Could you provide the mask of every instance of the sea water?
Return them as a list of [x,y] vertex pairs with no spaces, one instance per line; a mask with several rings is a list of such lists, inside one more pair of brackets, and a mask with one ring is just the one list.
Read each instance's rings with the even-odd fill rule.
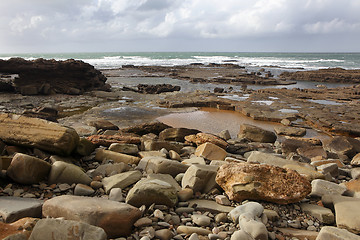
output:
[[42,54],[38,53],[30,54],[0,54],[0,59],[8,59],[12,57],[22,57],[29,60],[38,58],[62,60],[71,59],[77,59],[82,60],[94,66],[99,69],[110,69],[119,68],[124,65],[135,65],[139,66],[150,65],[167,66],[186,65],[192,63],[200,63],[204,64],[213,63],[230,63],[244,66],[249,68],[254,67],[275,67],[285,69],[299,69],[312,70],[338,67],[346,69],[355,69],[360,68],[360,53],[257,53],[235,52],[96,52],[94,53],[50,53]]

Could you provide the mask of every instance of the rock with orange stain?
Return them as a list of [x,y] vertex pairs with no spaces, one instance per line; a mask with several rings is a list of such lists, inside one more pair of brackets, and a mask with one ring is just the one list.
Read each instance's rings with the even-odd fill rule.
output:
[[28,239],[36,223],[39,219],[35,218],[26,217],[19,220],[10,224],[8,224],[0,222],[0,239],[3,239],[7,237],[15,235],[19,238],[16,239]]
[[212,134],[206,133],[198,133],[195,135],[189,135],[185,137],[185,140],[189,142],[192,142],[198,145],[198,146],[204,143],[209,142],[214,144],[224,149],[226,149],[228,145],[228,143],[224,140],[219,137]]

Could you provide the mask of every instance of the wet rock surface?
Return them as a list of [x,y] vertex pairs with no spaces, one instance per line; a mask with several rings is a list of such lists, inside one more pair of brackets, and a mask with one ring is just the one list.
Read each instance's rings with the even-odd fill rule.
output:
[[[65,229],[56,233],[58,238],[78,237],[78,228],[84,236],[95,236],[99,239],[294,239],[326,239],[333,236],[340,236],[344,239],[359,238],[358,222],[354,220],[358,214],[358,178],[360,174],[357,162],[358,141],[351,137],[334,138],[326,141],[304,138],[285,138],[283,134],[272,133],[274,139],[264,142],[235,134],[208,134],[192,128],[175,128],[159,123],[151,123],[157,116],[179,110],[175,109],[151,109],[165,104],[169,106],[182,100],[183,106],[201,105],[236,110],[249,110],[254,118],[264,116],[264,120],[275,120],[291,127],[306,127],[307,132],[312,124],[293,122],[296,117],[302,116],[302,107],[317,106],[315,102],[301,105],[296,114],[276,112],[292,101],[303,101],[302,96],[328,96],[334,101],[348,104],[356,99],[355,88],[344,88],[343,97],[349,96],[350,101],[339,100],[336,91],[328,89],[306,91],[278,89],[243,92],[238,94],[250,94],[244,102],[221,98],[225,93],[194,92],[190,93],[164,93],[152,95],[116,90],[112,92],[94,92],[76,97],[66,95],[42,96],[0,95],[1,111],[19,113],[26,108],[31,109],[45,105],[55,107],[59,110],[58,122],[72,128],[78,135],[89,137],[80,139],[66,156],[58,156],[58,153],[34,144],[39,139],[46,139],[51,129],[46,127],[36,134],[37,138],[28,138],[26,146],[20,138],[13,142],[3,138],[0,142],[0,225],[2,238],[36,239],[41,234],[56,234],[52,229]],[[239,181],[235,179],[228,190],[220,181],[215,182],[216,175],[224,179],[240,177],[248,184],[253,183],[251,194],[259,193],[261,184],[268,186],[264,189],[270,197],[258,194],[255,199],[249,194],[240,198],[232,197],[230,190],[239,193]],[[39,168],[26,178],[26,183],[16,176],[25,168],[28,162]],[[133,107],[144,109],[152,114],[142,116],[139,121],[137,114],[127,115]],[[251,101],[269,100],[276,92],[278,99],[272,99],[272,105],[260,105]],[[27,160],[20,166],[15,166],[19,154],[25,154]],[[332,105],[328,109],[340,111],[346,106]],[[244,169],[260,169],[262,174],[255,170],[250,176]],[[310,107],[308,121],[316,113]],[[99,123],[96,127],[90,126],[92,121]],[[8,201],[17,202],[9,207]],[[31,221],[26,217],[33,217],[36,221]],[[283,192],[287,197],[281,198]],[[290,122],[281,121],[285,118]],[[183,94],[180,100],[178,94]]]

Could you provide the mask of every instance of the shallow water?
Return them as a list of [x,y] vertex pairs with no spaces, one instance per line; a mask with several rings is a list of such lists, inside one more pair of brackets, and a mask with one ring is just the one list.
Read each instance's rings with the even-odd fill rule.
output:
[[[249,124],[257,126],[270,131],[274,131],[274,126],[283,126],[283,124],[266,121],[261,121],[255,120],[240,113],[232,111],[225,110],[221,110],[210,108],[203,108],[199,111],[190,112],[184,113],[177,113],[171,114],[157,118],[160,121],[173,127],[177,127],[192,128],[200,130],[200,131],[214,134],[218,134],[223,130],[229,130],[232,138],[236,138],[237,135],[240,129],[240,124]],[[315,137],[321,139],[328,138],[328,135],[321,133],[311,129],[307,129],[307,133],[304,137]]]

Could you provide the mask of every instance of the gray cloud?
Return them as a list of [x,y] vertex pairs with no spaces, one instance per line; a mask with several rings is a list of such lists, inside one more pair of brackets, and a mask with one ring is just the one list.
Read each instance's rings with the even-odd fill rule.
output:
[[[190,50],[227,51],[303,51],[360,51],[359,47],[355,40],[360,38],[360,2],[356,0],[258,0],[251,1],[245,0],[134,0],[56,0],[52,1],[44,0],[13,0],[0,2],[0,8],[3,12],[0,16],[0,52],[77,51],[182,51]],[[323,42],[322,46],[316,42]]]

